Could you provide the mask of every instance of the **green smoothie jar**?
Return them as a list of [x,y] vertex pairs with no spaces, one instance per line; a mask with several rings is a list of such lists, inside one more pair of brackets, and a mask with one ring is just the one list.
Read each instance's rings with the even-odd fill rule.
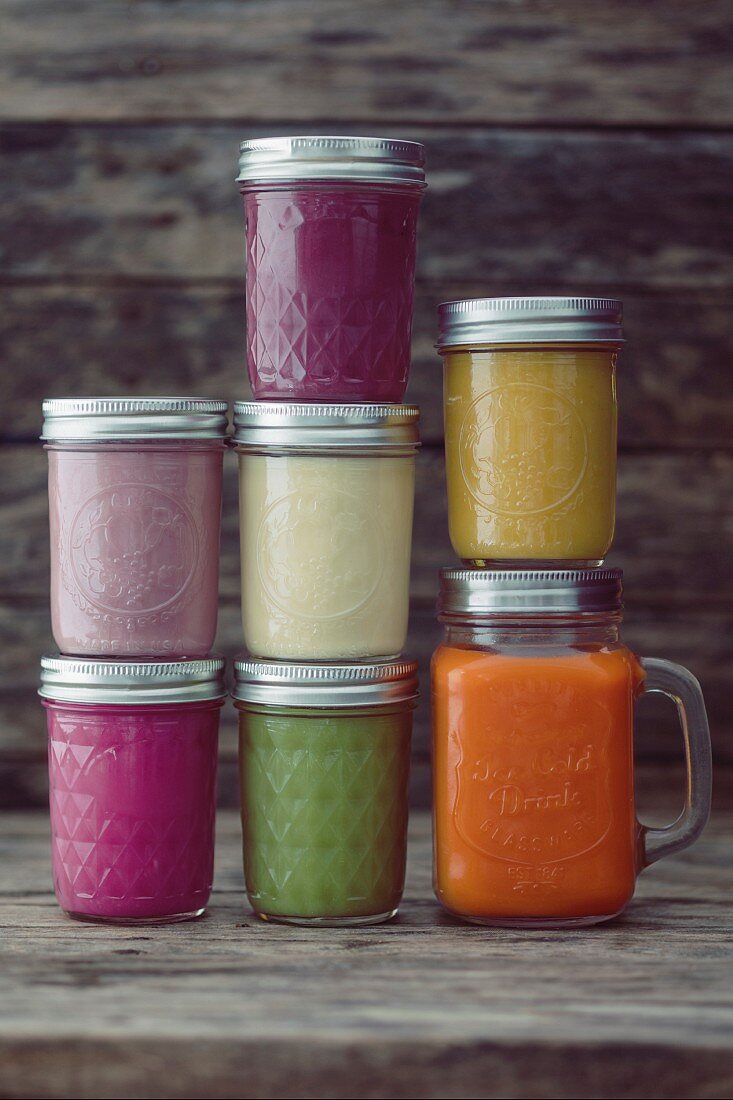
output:
[[401,660],[377,663],[329,664],[270,662],[247,658],[236,661],[234,698],[240,714],[240,778],[245,883],[250,904],[261,919],[306,925],[341,926],[372,924],[391,919],[397,912],[404,885],[412,714],[417,694],[417,665]]

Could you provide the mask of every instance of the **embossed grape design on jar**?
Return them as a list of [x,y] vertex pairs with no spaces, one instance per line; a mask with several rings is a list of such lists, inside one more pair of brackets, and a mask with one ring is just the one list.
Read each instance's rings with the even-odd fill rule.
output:
[[[633,895],[638,874],[656,860],[692,844],[704,828],[710,810],[711,764],[709,731],[700,685],[687,670],[666,660],[637,658],[620,640],[622,573],[605,569],[544,571],[446,569],[441,573],[440,615],[446,634],[432,661],[434,830],[434,880],[437,897],[450,912],[476,923],[517,927],[556,927],[592,924],[618,915]],[[650,828],[637,821],[634,800],[634,706],[644,692],[666,693],[678,706],[688,764],[685,807],[679,819],[667,828]]]
[[406,641],[418,409],[402,405],[334,405],[238,402],[234,412],[236,448],[239,454],[243,637],[249,652],[258,657],[299,660],[348,660],[397,656]]
[[222,471],[227,419],[224,401],[189,398],[52,399],[45,402],[43,435],[49,459],[49,499],[51,550],[51,611],[54,640],[64,654],[79,655],[194,657],[209,653],[214,642],[217,620]]
[[450,538],[455,551],[466,564],[499,566],[503,562],[540,566],[554,562],[570,565],[600,565],[611,545],[615,522],[617,414],[615,370],[622,339],[620,301],[591,298],[498,298],[449,302],[439,306],[439,349],[444,361],[444,417]]
[[250,904],[262,919],[301,924],[334,926],[372,924],[392,918],[398,910],[404,885],[412,713],[417,695],[416,664],[404,662],[317,665],[243,659],[235,662],[235,701],[240,714],[240,774],[245,881]]
[[42,658],[40,692],[47,712],[53,881],[59,905],[70,916],[81,920],[120,923],[154,923],[184,920],[200,916],[208,903],[213,875],[218,730],[220,710],[224,696],[224,661],[218,657],[192,661],[127,661],[49,656]]
[[242,143],[238,181],[243,195],[246,219],[247,356],[250,380],[255,398],[300,401],[401,402],[407,383],[410,360],[418,208],[425,183],[423,146],[414,142],[383,138],[306,136],[247,140]]

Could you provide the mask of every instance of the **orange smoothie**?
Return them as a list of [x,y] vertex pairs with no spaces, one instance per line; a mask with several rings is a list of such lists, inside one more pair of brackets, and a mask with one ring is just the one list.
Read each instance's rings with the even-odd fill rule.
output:
[[623,646],[553,649],[498,653],[444,644],[433,657],[435,890],[440,903],[459,916],[486,923],[583,922],[620,912],[633,893],[636,874],[640,868],[639,829],[635,816],[633,778],[633,707],[645,676],[635,656]]

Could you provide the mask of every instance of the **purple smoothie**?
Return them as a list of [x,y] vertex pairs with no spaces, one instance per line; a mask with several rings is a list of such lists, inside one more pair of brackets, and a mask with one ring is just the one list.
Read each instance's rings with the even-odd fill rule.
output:
[[406,188],[387,190],[375,185],[302,185],[296,188],[263,189],[245,192],[247,247],[247,349],[250,380],[255,398],[325,401],[401,402],[407,385],[410,360],[417,222],[420,193]]
[[166,705],[118,705],[62,702],[47,699],[53,880],[59,905],[70,915],[83,919],[119,922],[175,920],[200,915],[209,900],[213,874],[217,749],[220,700]]

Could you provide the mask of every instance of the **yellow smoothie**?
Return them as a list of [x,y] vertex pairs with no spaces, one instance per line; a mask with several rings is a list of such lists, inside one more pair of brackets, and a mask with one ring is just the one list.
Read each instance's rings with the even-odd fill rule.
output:
[[598,563],[603,560],[613,540],[615,517],[617,414],[615,371],[618,345],[564,345],[550,343],[525,346],[443,347],[445,439],[450,535],[454,550],[462,560],[476,563],[569,561]]

